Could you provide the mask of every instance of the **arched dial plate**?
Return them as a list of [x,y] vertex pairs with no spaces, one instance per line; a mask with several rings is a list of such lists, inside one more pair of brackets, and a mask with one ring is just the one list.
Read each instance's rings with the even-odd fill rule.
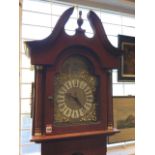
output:
[[[86,65],[88,65],[81,57],[77,56],[76,57],[72,57],[68,59],[64,65],[61,73],[56,76],[55,83],[54,107],[54,119],[55,123],[70,123],[72,124],[77,123],[96,122],[97,120],[97,102],[96,97],[97,83],[97,79],[95,76],[91,75],[87,69]],[[77,65],[81,67],[77,69]],[[65,67],[64,68],[65,64],[68,68]],[[71,65],[66,65],[68,63]],[[76,68],[77,70],[75,71]]]

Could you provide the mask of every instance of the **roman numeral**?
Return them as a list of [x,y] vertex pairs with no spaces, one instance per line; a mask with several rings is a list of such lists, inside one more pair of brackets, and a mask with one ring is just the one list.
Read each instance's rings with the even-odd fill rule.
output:
[[80,81],[77,79],[75,79],[71,81],[72,85],[72,87],[79,87],[80,85]]
[[79,118],[79,114],[78,110],[73,110],[71,116],[71,118],[76,119],[74,118]]
[[72,110],[70,108],[66,107],[66,108],[63,112],[63,113],[66,117],[70,117],[72,112]]
[[88,110],[92,107],[92,104],[87,102],[86,102],[84,106],[85,109]]
[[84,89],[87,85],[87,83],[83,81],[81,81],[79,87],[79,88]]
[[84,110],[85,109],[81,108],[77,111],[79,111],[79,114],[80,116],[84,116]]
[[91,90],[89,86],[87,86],[84,90],[85,93],[88,94],[92,91]]
[[67,91],[68,90],[64,87],[61,87],[59,91],[57,92],[60,94],[64,95]]
[[61,112],[62,112],[68,107],[63,103],[59,104],[58,105],[58,106]]
[[86,95],[86,102],[92,103],[94,99],[93,95],[91,93],[90,95]]
[[64,95],[60,95],[60,93],[57,97],[57,99],[63,99],[64,101],[65,97]]

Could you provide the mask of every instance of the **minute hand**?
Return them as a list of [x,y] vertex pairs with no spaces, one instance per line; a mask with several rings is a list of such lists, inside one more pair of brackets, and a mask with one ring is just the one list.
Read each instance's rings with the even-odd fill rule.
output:
[[79,106],[83,106],[77,97],[74,97],[72,96],[75,101]]

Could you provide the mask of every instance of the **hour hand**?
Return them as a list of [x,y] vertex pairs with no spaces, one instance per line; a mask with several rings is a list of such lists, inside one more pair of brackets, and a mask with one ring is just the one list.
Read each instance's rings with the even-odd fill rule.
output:
[[72,98],[76,97],[74,96],[70,93],[66,93],[66,96],[70,98],[70,97]]
[[78,97],[77,97],[70,93],[67,93],[66,95],[72,98],[79,106],[83,106],[79,100]]
[[83,106],[77,97],[73,97],[74,100],[80,107]]
[[76,96],[75,96],[71,93],[66,93],[67,96],[73,98],[75,101]]

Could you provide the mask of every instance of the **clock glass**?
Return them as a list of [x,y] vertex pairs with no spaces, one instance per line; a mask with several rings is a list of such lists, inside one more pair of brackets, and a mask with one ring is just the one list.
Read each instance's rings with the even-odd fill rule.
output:
[[96,95],[97,95],[98,81],[97,76],[94,75],[92,70],[93,66],[91,64],[86,58],[81,56],[76,55],[68,58],[65,61],[61,67],[59,74],[56,75],[54,85],[55,83],[54,90],[54,122],[60,124],[69,123],[73,124],[82,123],[96,122],[97,120],[97,111],[98,103]]

